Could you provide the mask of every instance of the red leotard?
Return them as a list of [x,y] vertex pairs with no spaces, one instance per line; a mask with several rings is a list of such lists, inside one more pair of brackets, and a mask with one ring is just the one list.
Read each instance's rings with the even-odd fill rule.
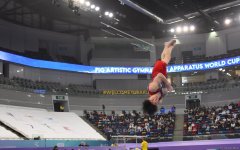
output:
[[154,79],[157,75],[158,73],[162,73],[166,78],[167,76],[167,64],[163,61],[159,60],[158,59],[155,63],[152,73],[152,79]]
[[[167,65],[164,61],[158,60],[155,62],[154,68],[153,66],[152,76],[152,80],[156,77],[158,73],[162,73],[166,78],[167,76]],[[149,88],[148,91],[150,96],[151,96],[158,93],[159,91],[161,95],[162,96],[158,99],[161,99],[163,96],[162,90],[160,88],[158,89],[154,92],[149,91]]]

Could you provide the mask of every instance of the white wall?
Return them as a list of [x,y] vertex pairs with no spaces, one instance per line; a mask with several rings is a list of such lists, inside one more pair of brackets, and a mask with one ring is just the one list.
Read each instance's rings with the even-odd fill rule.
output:
[[183,83],[187,83],[198,82],[202,82],[206,81],[205,76],[206,75],[195,75],[193,76],[184,76],[181,78],[182,82]]
[[151,81],[147,80],[136,80],[126,79],[128,80],[122,79],[104,79],[100,80],[96,80],[96,88],[99,90],[146,90],[149,82]]
[[[174,57],[181,58],[182,55],[181,55],[183,51],[193,51],[193,54],[196,55],[202,55],[206,53],[206,41],[205,34],[190,34],[188,35],[177,35],[177,44],[172,53],[173,58]],[[155,40],[155,44],[157,47],[157,58],[159,58],[163,49],[163,44],[173,38],[172,36],[170,37],[163,38],[161,39],[157,39]],[[193,50],[195,49],[200,49],[198,50]]]
[[240,27],[234,27],[236,28],[231,28],[227,30],[222,31],[223,35],[224,33],[226,37],[225,36],[226,40],[226,44],[227,50],[231,50],[238,49],[240,48],[240,41],[239,43],[240,35]]
[[95,66],[152,66],[152,65],[149,60],[150,59],[121,59],[115,58],[117,59],[107,58],[95,58],[91,60],[90,61],[90,65]]
[[51,55],[52,54],[64,54],[68,56],[72,56],[77,58],[80,60],[80,56],[78,52],[80,49],[79,45],[80,41],[78,37],[72,35],[53,32],[45,30],[41,30],[27,27],[21,26],[6,22],[7,21],[0,20],[0,47],[2,47],[6,48],[20,52],[24,52],[24,50],[33,51],[38,51],[40,46],[41,47],[42,47],[41,43],[45,43],[45,47],[43,48],[48,48]]
[[230,50],[239,49],[240,47],[240,41],[239,43],[240,35],[240,31],[236,30],[238,31],[231,32],[228,34],[227,35],[227,42],[228,50]]
[[[234,27],[225,30],[203,34],[197,34],[181,35],[177,35],[177,47],[174,49],[173,54],[174,57],[181,57],[181,52],[186,51],[193,50],[193,54],[196,55],[201,55],[206,54],[206,56],[212,56],[216,55],[225,54],[228,50],[232,50],[240,48],[240,41],[239,43],[240,35],[240,27]],[[155,40],[155,44],[157,47],[157,57],[160,56],[164,42],[167,41],[173,37],[165,37],[167,38],[157,39]],[[200,48],[201,50],[196,51],[195,48]]]
[[205,46],[206,48],[205,42],[200,42],[198,43],[184,44],[179,45],[180,49],[180,51],[193,51],[193,55],[204,55],[206,53],[206,49]]
[[[104,38],[94,37],[93,36],[92,41],[94,45],[94,48],[92,52],[92,59],[90,60],[90,64],[93,65],[99,65],[126,66],[148,66],[153,64],[151,59],[154,58],[154,62],[155,60],[155,46],[150,46],[146,44],[144,44],[140,42],[132,39],[118,38]],[[137,44],[141,44],[142,47],[140,48],[133,45],[132,44],[132,43]],[[152,39],[147,39],[147,41],[155,41]],[[143,47],[149,49],[147,50],[143,50],[142,46]]]
[[[227,43],[226,34],[227,34],[229,33],[219,32],[212,32],[207,35],[208,36],[206,40],[206,56],[213,56],[217,55],[226,54],[227,50]],[[230,38],[229,40],[231,40]]]

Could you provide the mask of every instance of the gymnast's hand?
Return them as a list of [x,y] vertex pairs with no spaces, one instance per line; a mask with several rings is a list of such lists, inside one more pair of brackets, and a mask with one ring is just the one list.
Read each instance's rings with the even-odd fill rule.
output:
[[171,84],[166,84],[166,87],[169,92],[172,92],[174,90]]
[[159,99],[161,95],[160,93],[157,93],[149,97],[149,101],[154,105],[158,105],[160,103]]

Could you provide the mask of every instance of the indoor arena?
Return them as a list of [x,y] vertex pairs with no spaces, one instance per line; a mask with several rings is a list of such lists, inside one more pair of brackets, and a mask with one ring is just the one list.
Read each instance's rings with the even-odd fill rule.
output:
[[0,0],[0,150],[240,150],[240,0]]

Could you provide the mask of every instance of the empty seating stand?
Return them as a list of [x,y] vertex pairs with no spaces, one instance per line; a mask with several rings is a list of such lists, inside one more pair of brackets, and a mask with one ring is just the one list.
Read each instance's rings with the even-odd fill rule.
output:
[[25,138],[32,139],[36,137],[40,137],[46,139],[64,139],[99,140],[104,140],[106,139],[102,136],[82,119],[74,113],[69,113],[61,112],[63,113],[51,112],[46,111],[48,110],[43,109],[20,107],[14,106],[0,105],[0,121],[12,129],[23,135]]
[[0,139],[20,139],[18,136],[9,130],[8,130],[5,128],[1,126],[0,127]]

